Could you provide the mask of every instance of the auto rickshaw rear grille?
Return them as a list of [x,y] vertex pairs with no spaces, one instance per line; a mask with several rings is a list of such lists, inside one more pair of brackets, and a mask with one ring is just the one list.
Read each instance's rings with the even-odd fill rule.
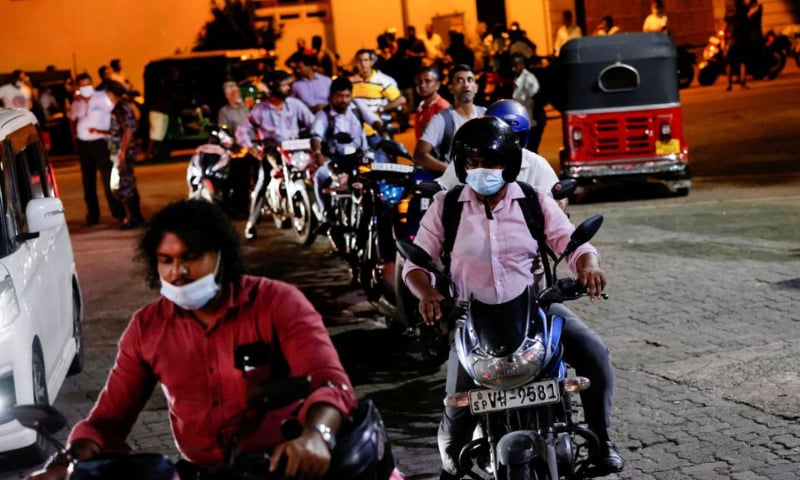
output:
[[649,136],[650,124],[648,117],[631,117],[623,119],[611,118],[597,119],[594,123],[594,143],[596,154],[603,155],[610,155],[622,153],[647,153],[651,148]]

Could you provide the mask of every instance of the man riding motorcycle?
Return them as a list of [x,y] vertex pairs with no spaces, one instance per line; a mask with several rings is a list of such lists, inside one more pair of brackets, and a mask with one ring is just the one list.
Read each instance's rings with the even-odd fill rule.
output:
[[[248,120],[241,123],[236,132],[237,143],[248,148],[254,148],[252,137],[254,131],[260,140],[270,140],[271,145],[265,148],[257,146],[253,153],[260,161],[261,165],[259,169],[257,181],[252,193],[249,218],[245,228],[245,238],[251,240],[256,234],[256,225],[260,219],[266,189],[271,168],[279,166],[280,156],[275,146],[282,141],[299,138],[301,124],[306,127],[310,127],[315,119],[312,113],[302,101],[288,96],[291,90],[292,78],[288,72],[277,70],[267,75],[266,82],[270,92],[268,99],[256,105],[248,116]],[[266,154],[267,162],[263,161]]]
[[[534,282],[533,261],[539,254],[537,241],[532,238],[519,202],[527,198],[515,180],[521,169],[521,147],[511,127],[495,117],[480,117],[467,122],[457,132],[453,141],[453,161],[457,179],[466,184],[459,197],[463,207],[459,228],[447,264],[461,301],[473,298],[484,303],[495,304],[509,301]],[[563,305],[557,304],[550,309],[566,320],[563,336],[565,359],[581,375],[591,379],[591,387],[580,394],[587,422],[600,441],[600,448],[592,462],[599,468],[609,472],[620,472],[625,464],[609,437],[613,373],[607,349],[597,333],[584,324],[582,320]],[[443,466],[440,479],[459,479],[458,457],[463,447],[469,440],[477,422],[467,407],[446,407],[439,427],[438,440]],[[413,294],[420,299],[419,310],[427,324],[432,324],[442,317],[440,302],[445,298],[431,285],[428,272],[409,261],[405,264],[403,278]],[[570,267],[593,300],[599,298],[607,283],[596,249],[587,242],[568,257]],[[440,192],[423,218],[414,242],[436,259],[443,253],[444,231],[442,217],[445,192]],[[550,195],[537,195],[544,217],[548,245],[556,252],[564,251],[574,227]],[[460,365],[456,351],[451,343],[445,391],[449,394],[472,389],[473,381]]]

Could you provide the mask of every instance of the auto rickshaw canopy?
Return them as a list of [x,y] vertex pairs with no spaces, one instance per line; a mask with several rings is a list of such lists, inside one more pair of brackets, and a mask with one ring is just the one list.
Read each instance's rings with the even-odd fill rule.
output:
[[571,40],[562,47],[558,60],[560,75],[563,80],[563,111],[627,108],[641,106],[668,104],[679,104],[677,68],[677,51],[669,36],[664,33],[625,33],[612,35],[583,37]]

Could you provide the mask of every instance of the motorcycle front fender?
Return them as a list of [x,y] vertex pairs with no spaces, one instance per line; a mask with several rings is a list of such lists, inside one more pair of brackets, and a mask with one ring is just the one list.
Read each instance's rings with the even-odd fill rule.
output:
[[516,465],[525,465],[537,457],[541,458],[547,464],[551,478],[558,478],[558,471],[555,453],[555,447],[543,437],[535,431],[513,431],[502,436],[497,445],[497,457],[500,464],[505,466]]

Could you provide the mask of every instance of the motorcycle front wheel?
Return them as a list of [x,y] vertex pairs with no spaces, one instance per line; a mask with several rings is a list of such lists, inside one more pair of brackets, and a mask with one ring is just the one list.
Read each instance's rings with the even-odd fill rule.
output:
[[305,246],[311,245],[314,241],[316,236],[314,232],[315,229],[314,220],[310,199],[308,192],[304,187],[293,192],[290,202],[290,209],[292,220],[292,226],[299,243]]

